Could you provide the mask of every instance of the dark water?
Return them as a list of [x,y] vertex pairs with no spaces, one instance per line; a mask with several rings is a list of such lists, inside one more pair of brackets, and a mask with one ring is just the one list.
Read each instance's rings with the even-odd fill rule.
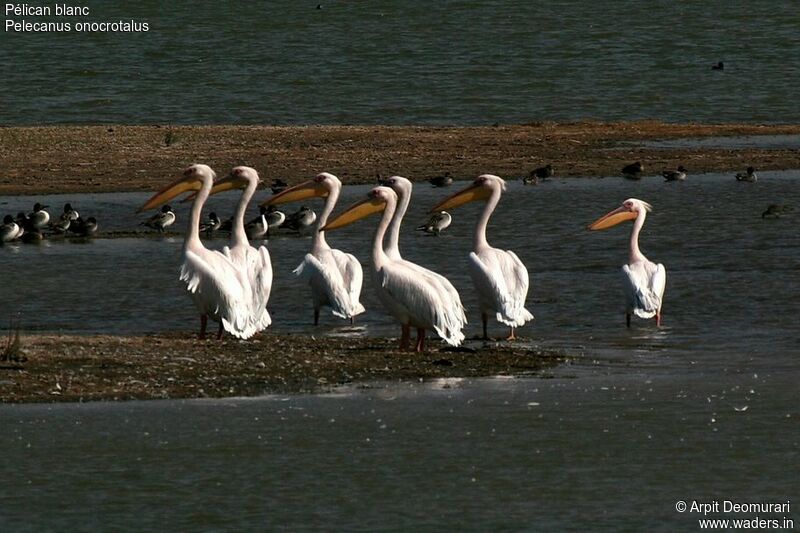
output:
[[[318,1],[241,2],[230,8],[217,2],[158,2],[114,3],[89,0],[81,3],[92,10],[86,21],[136,20],[150,24],[148,33],[0,33],[0,63],[3,104],[0,108],[0,124],[71,123],[180,123],[471,124],[584,119],[623,120],[650,118],[672,121],[729,122],[797,122],[796,89],[800,83],[800,42],[796,2],[753,1],[745,3],[717,0],[702,2],[577,1],[523,2],[484,1],[406,2],[375,1],[367,2],[322,1],[322,10],[315,9]],[[720,60],[726,64],[723,72],[709,69]]]
[[[762,172],[757,184],[736,183],[730,175],[691,176],[687,182],[667,184],[654,177],[635,184],[617,178],[554,181],[532,188],[512,181],[488,232],[491,243],[516,250],[531,272],[530,308],[538,319],[520,331],[529,342],[570,352],[576,359],[536,379],[437,380],[424,383],[381,383],[319,395],[200,401],[0,407],[0,442],[5,467],[0,530],[178,530],[353,529],[695,530],[699,515],[674,511],[677,500],[800,501],[794,468],[800,458],[797,399],[800,301],[796,298],[800,268],[799,212],[778,220],[760,219],[767,203],[800,204],[796,172]],[[21,311],[24,329],[73,332],[189,330],[197,327],[190,303],[177,281],[180,239],[97,239],[89,243],[59,242],[0,248],[1,296],[6,312]],[[584,226],[632,195],[654,204],[641,239],[644,253],[668,267],[664,327],[658,330],[650,321],[625,329],[618,267],[625,259],[628,227],[590,234]],[[298,286],[289,273],[310,245],[310,240],[279,236],[268,243],[277,273],[271,304],[275,331],[349,335],[397,335],[396,328],[380,311],[368,279],[363,290],[367,313],[353,329],[326,316],[324,327],[313,330],[306,288]],[[471,310],[476,306],[464,267],[478,205],[455,210],[453,224],[441,238],[426,237],[409,230],[435,201],[450,192],[418,184],[402,243],[406,256],[448,275]],[[37,197],[56,206],[68,200],[84,214],[95,213],[106,229],[132,228],[138,219],[132,212],[146,194]],[[366,260],[374,219],[330,234],[329,242]],[[0,211],[17,212],[35,198],[0,197]],[[346,205],[367,190],[346,186],[342,201]],[[234,198],[215,198],[213,208],[223,212]],[[480,331],[476,315],[470,311],[470,335]]]

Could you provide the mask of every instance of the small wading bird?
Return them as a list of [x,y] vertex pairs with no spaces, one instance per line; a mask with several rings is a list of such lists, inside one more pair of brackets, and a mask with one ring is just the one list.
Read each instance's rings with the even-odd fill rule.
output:
[[416,230],[439,236],[440,232],[449,227],[452,221],[451,215],[445,211],[439,211],[441,212],[433,213],[427,223],[417,227]]
[[417,327],[418,338],[415,350],[419,352],[424,351],[425,330],[433,329],[448,344],[458,346],[463,340],[463,332],[453,329],[453,325],[448,318],[448,306],[442,302],[440,289],[432,285],[430,277],[421,275],[419,270],[409,267],[406,261],[392,259],[384,248],[383,240],[397,207],[397,195],[391,188],[380,186],[371,190],[366,199],[352,206],[322,228],[327,231],[339,228],[376,213],[382,213],[373,241],[371,268],[379,299],[389,313],[399,321],[405,333],[411,327]]
[[716,64],[711,66],[711,69],[714,70],[724,70],[724,63],[721,61],[720,61]]
[[667,182],[676,181],[684,181],[687,176],[687,169],[680,165],[679,165],[676,170],[666,170],[662,171],[662,175]]
[[302,236],[308,235],[309,232],[314,228],[317,217],[316,213],[307,206],[301,206],[301,208],[296,212],[288,216],[284,222],[283,227],[290,230],[298,232]]
[[220,229],[222,225],[222,222],[219,218],[216,212],[210,212],[206,221],[202,223],[199,229],[201,233],[205,233],[206,237],[211,237],[214,233]]
[[276,179],[272,181],[271,190],[273,194],[277,194],[281,192],[287,188],[288,184],[284,181],[280,179]]
[[644,168],[643,164],[639,161],[635,162],[626,166],[621,169],[622,174],[626,179],[637,180],[641,179]]
[[755,168],[751,166],[747,167],[747,168],[745,173],[737,173],[735,176],[736,180],[742,182],[756,182],[758,178],[755,172]]
[[[463,341],[462,331],[467,321],[466,315],[458,293],[452,284],[444,276],[402,258],[399,248],[399,235],[403,218],[410,203],[413,186],[410,180],[400,176],[394,176],[384,180],[383,185],[390,188],[397,194],[398,204],[389,226],[385,244],[385,252],[389,259],[398,262],[415,271],[421,276],[425,277],[430,286],[438,292],[438,298],[442,305],[443,318],[448,332],[459,332],[460,338],[459,342]],[[408,348],[410,333],[410,326],[404,325],[401,334],[400,348],[404,350]],[[418,329],[417,344],[421,347],[424,341],[419,338],[420,333],[424,336],[425,329]]]
[[366,311],[359,300],[363,282],[363,272],[359,261],[352,255],[330,247],[326,240],[324,226],[335,206],[342,188],[341,181],[333,174],[322,172],[313,179],[285,190],[261,203],[272,207],[286,203],[305,200],[311,198],[324,198],[325,202],[316,228],[324,228],[314,232],[312,239],[312,248],[294,272],[300,278],[307,281],[311,288],[314,318],[314,325],[318,325],[321,307],[329,307],[333,315],[353,322],[354,317]]
[[69,219],[71,221],[77,220],[80,216],[78,212],[74,209],[72,207],[70,203],[65,203],[63,210],[62,219],[65,218]]
[[199,236],[199,228],[202,208],[210,193],[216,175],[208,165],[196,164],[187,168],[181,177],[151,197],[137,212],[155,208],[187,191],[197,191],[192,205],[183,247],[183,263],[180,273],[180,280],[184,282],[200,314],[201,321],[200,338],[205,338],[208,317],[220,323],[218,338],[222,335],[223,329],[238,338],[248,338],[257,332],[252,315],[252,292],[246,275],[237,268],[228,256],[218,251],[209,250],[203,246]]
[[176,220],[176,216],[172,210],[171,206],[167,204],[163,206],[160,212],[155,214],[145,221],[139,224],[158,230],[160,233],[164,233],[167,227],[171,226]]
[[528,185],[537,185],[541,181],[546,180],[550,178],[554,175],[554,170],[551,164],[546,165],[535,169],[530,172],[528,176],[523,178],[523,184]]
[[478,177],[471,185],[440,202],[431,211],[437,211],[454,208],[475,201],[482,200],[486,201],[483,211],[476,224],[473,241],[473,250],[469,255],[469,273],[479,298],[483,328],[483,338],[488,340],[487,324],[489,313],[494,314],[497,320],[511,328],[507,340],[515,340],[515,328],[523,325],[535,317],[524,307],[529,287],[529,275],[527,269],[514,252],[495,248],[489,245],[486,238],[486,229],[490,218],[498,203],[505,188],[505,182],[497,176],[485,174]]
[[216,182],[212,188],[209,195],[213,195],[224,191],[235,189],[243,189],[233,219],[230,248],[224,247],[223,252],[246,278],[251,292],[250,302],[252,306],[250,313],[256,332],[266,329],[271,323],[271,318],[267,310],[267,304],[270,297],[273,275],[270,255],[266,247],[261,246],[257,249],[249,244],[244,224],[244,217],[248,204],[254,195],[260,181],[257,171],[251,167],[239,166],[232,169],[230,175]]
[[622,206],[608,213],[588,226],[589,230],[601,230],[610,228],[625,221],[634,220],[633,228],[630,235],[629,258],[628,263],[621,268],[624,275],[624,286],[626,297],[626,325],[630,327],[632,314],[645,319],[655,317],[657,325],[661,324],[661,312],[666,281],[666,272],[663,264],[656,264],[648,260],[641,252],[639,248],[639,234],[645,222],[647,212],[652,209],[649,203],[633,198],[624,201]]

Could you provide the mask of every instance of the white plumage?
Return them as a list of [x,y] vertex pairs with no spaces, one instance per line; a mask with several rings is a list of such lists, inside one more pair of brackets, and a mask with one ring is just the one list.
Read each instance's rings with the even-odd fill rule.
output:
[[[330,307],[332,315],[349,320],[365,311],[364,306],[359,302],[363,281],[363,272],[360,262],[352,255],[330,247],[327,242],[324,231],[314,231],[311,251],[293,272],[301,279],[307,281],[311,288],[314,313],[314,325],[318,324],[321,307]],[[325,197],[325,204],[314,229],[323,228],[338,199],[342,186],[340,180],[332,174],[324,172],[319,174],[313,179],[285,190],[267,200],[265,204],[274,205],[316,197]],[[305,208],[307,212],[314,214],[309,209]]]
[[382,186],[373,189],[369,194],[367,199],[353,206],[326,225],[323,229],[336,229],[374,213],[383,212],[382,216],[373,240],[371,269],[378,296],[387,311],[403,325],[403,338],[400,346],[408,337],[408,328],[416,327],[418,331],[416,350],[421,352],[424,348],[425,330],[433,329],[447,344],[458,346],[464,339],[463,332],[453,324],[453,318],[446,303],[442,299],[442,288],[436,283],[432,282],[431,272],[405,260],[394,258],[389,255],[383,244],[387,229],[395,214],[398,202],[396,193],[390,188]]
[[590,225],[588,229],[597,230],[607,229],[627,220],[635,220],[631,233],[628,263],[622,267],[623,281],[623,287],[626,299],[626,324],[630,327],[631,315],[646,319],[655,317],[658,326],[661,322],[661,312],[666,283],[666,270],[663,264],[653,263],[642,254],[639,248],[638,238],[645,221],[647,212],[652,208],[649,204],[641,200],[631,198],[624,201],[622,206],[605,215]]
[[454,208],[472,201],[486,200],[486,204],[477,222],[474,234],[473,249],[469,256],[469,273],[477,293],[482,318],[484,339],[488,339],[487,323],[489,315],[494,315],[498,321],[510,327],[509,340],[515,339],[515,329],[535,318],[525,307],[529,284],[529,275],[526,267],[514,252],[495,248],[489,245],[486,236],[488,222],[499,201],[506,184],[499,176],[485,174],[478,177],[471,185],[440,202],[432,211]]

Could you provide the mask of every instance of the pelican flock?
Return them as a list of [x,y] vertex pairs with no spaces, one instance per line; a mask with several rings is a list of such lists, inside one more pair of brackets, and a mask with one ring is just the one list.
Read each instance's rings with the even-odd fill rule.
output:
[[[270,230],[285,226],[311,235],[311,248],[293,272],[310,286],[314,325],[319,325],[321,309],[327,306],[335,317],[351,321],[366,310],[360,300],[363,281],[362,265],[354,255],[331,247],[327,241],[328,232],[348,225],[373,214],[381,214],[372,240],[370,269],[379,301],[388,313],[401,325],[399,348],[424,351],[428,332],[434,332],[447,344],[458,347],[465,339],[467,312],[456,287],[443,275],[404,258],[399,248],[402,223],[411,201],[413,183],[402,175],[383,179],[366,197],[336,216],[332,216],[342,191],[342,181],[327,171],[291,188],[276,180],[282,190],[259,204],[259,215],[245,223],[247,209],[261,181],[255,168],[236,166],[220,181],[209,165],[195,164],[185,169],[182,176],[157,192],[140,207],[138,212],[161,208],[143,224],[163,232],[177,220],[168,202],[188,192],[183,201],[192,201],[182,251],[180,278],[200,314],[200,337],[205,338],[209,318],[219,323],[217,338],[225,332],[244,340],[269,327],[273,321],[267,308],[272,290],[273,274],[272,261],[266,243],[255,247],[250,240],[269,238]],[[530,284],[529,271],[513,251],[492,247],[487,240],[487,226],[507,188],[503,178],[484,173],[463,189],[439,201],[431,210],[431,221],[417,228],[437,235],[453,221],[448,211],[472,202],[484,202],[475,226],[466,265],[481,318],[483,339],[489,340],[488,325],[490,316],[509,328],[507,340],[515,340],[516,330],[535,318],[526,306]],[[647,202],[629,197],[622,205],[589,225],[590,230],[605,230],[626,221],[633,221],[627,263],[623,265],[626,325],[630,328],[632,317],[653,318],[660,327],[666,280],[666,268],[647,259],[639,249],[639,236],[651,207]],[[20,212],[16,218],[6,214],[0,227],[0,244],[20,240],[35,241],[43,238],[43,231],[90,236],[98,231],[95,217],[82,218],[70,203],[64,204],[63,213],[53,222],[44,205],[37,202],[30,213]],[[210,196],[232,190],[242,190],[233,216],[225,222],[213,211],[201,225],[202,209]],[[306,205],[287,217],[277,206],[316,198],[324,201],[319,217]],[[209,237],[218,231],[230,231],[230,244],[219,250],[207,249],[200,240],[201,232]],[[785,206],[771,206],[761,217],[779,216]],[[665,179],[681,180],[683,176],[664,172]],[[411,344],[411,327],[416,329],[416,342]],[[683,166],[676,173],[685,173]]]
[[199,231],[202,207],[211,193],[216,175],[208,165],[196,164],[185,169],[183,176],[155,194],[139,208],[139,212],[155,208],[188,191],[196,191],[183,246],[183,262],[180,272],[180,280],[184,282],[200,314],[201,323],[200,338],[205,338],[208,317],[219,322],[218,338],[222,336],[223,329],[236,337],[246,339],[258,332],[264,321],[262,310],[253,305],[253,293],[246,269],[234,263],[230,256],[222,252],[208,249],[200,242]]
[[633,220],[634,224],[630,236],[628,263],[622,267],[626,300],[626,325],[630,327],[632,314],[644,319],[656,317],[656,325],[661,325],[661,312],[666,282],[666,271],[663,264],[656,264],[646,258],[639,249],[639,234],[644,224],[647,213],[653,208],[649,203],[633,198],[624,201],[621,206],[598,219],[589,226],[589,230],[601,230],[610,228],[623,222]]
[[426,330],[434,330],[448,345],[459,346],[464,339],[463,332],[458,327],[460,320],[454,307],[442,301],[443,291],[436,285],[432,276],[421,275],[421,269],[410,266],[409,262],[391,257],[384,246],[384,238],[395,214],[398,202],[397,194],[390,187],[380,186],[371,190],[366,199],[353,205],[333,220],[327,223],[322,229],[328,231],[343,227],[372,214],[383,213],[373,237],[371,269],[378,297],[386,310],[400,323],[402,328],[401,349],[407,349],[410,327],[418,329],[415,351],[423,352]]
[[[360,296],[363,280],[363,273],[359,261],[352,255],[330,247],[326,240],[324,227],[337,202],[342,186],[341,182],[335,175],[326,172],[318,174],[314,179],[286,189],[265,201],[263,205],[273,206],[317,197],[326,199],[317,224],[319,230],[313,233],[311,250],[293,273],[308,281],[311,287],[314,316],[314,325],[318,325],[321,307],[329,307],[335,316],[352,321],[355,316],[364,312],[365,308],[360,302]],[[308,225],[317,221],[316,217]]]

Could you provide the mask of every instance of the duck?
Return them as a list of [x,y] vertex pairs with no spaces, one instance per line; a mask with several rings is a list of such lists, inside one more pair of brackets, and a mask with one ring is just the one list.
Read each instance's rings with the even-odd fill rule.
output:
[[635,180],[640,180],[642,176],[641,176],[644,170],[644,165],[639,161],[630,164],[623,167],[621,171],[623,176],[628,179]]
[[77,220],[80,216],[78,212],[71,206],[71,203],[66,203],[63,208],[63,214],[61,215],[62,219],[67,218],[71,221]]
[[299,232],[301,234],[306,234],[315,223],[317,218],[316,213],[307,206],[302,206],[298,211],[287,217],[283,225],[288,229]]
[[724,70],[724,63],[721,61],[720,61],[716,63],[717,64],[711,66],[711,69],[714,70]]
[[792,211],[792,206],[784,204],[770,204],[764,212],[762,213],[761,218],[766,220],[767,218],[774,219],[781,218],[782,215]]
[[3,223],[0,227],[0,243],[10,242],[18,238],[20,232],[20,228],[14,219],[14,217],[10,215],[6,215],[3,220]]
[[666,170],[662,171],[662,175],[665,179],[665,181],[684,181],[687,176],[687,169],[681,165],[679,165],[676,170]]
[[272,181],[271,189],[274,194],[278,194],[284,190],[288,187],[288,183],[279,178]]
[[41,203],[36,202],[33,207],[33,212],[27,216],[33,226],[38,229],[41,229],[47,226],[50,220],[50,215],[45,209],[50,206],[39,204]]
[[554,174],[554,170],[551,164],[546,165],[535,169],[530,172],[528,176],[523,178],[523,184],[528,185],[536,185],[540,182],[552,177]]
[[69,215],[69,214],[65,212],[60,216],[58,221],[52,223],[48,225],[49,230],[55,234],[63,235],[67,232],[72,222],[72,220]]
[[449,172],[444,172],[444,175],[434,177],[429,179],[429,183],[435,187],[445,187],[451,185],[453,182],[453,178],[451,177]]
[[219,230],[223,223],[215,212],[210,212],[207,221],[202,223],[200,226],[200,232],[205,232],[207,237],[211,237],[213,233]]
[[452,219],[451,215],[446,211],[438,211],[440,212],[433,213],[427,223],[417,227],[416,230],[431,234],[438,237],[443,230],[450,226]]
[[94,235],[98,229],[98,224],[95,217],[88,217],[85,221],[82,217],[78,217],[69,227],[69,231],[79,236],[86,237]]
[[164,233],[167,227],[171,226],[176,220],[176,216],[172,210],[171,205],[167,204],[162,207],[160,211],[145,221],[139,224],[158,230],[160,233]]
[[755,168],[751,166],[747,167],[747,168],[745,173],[737,173],[735,176],[736,180],[742,182],[756,182],[758,178],[755,172]]

